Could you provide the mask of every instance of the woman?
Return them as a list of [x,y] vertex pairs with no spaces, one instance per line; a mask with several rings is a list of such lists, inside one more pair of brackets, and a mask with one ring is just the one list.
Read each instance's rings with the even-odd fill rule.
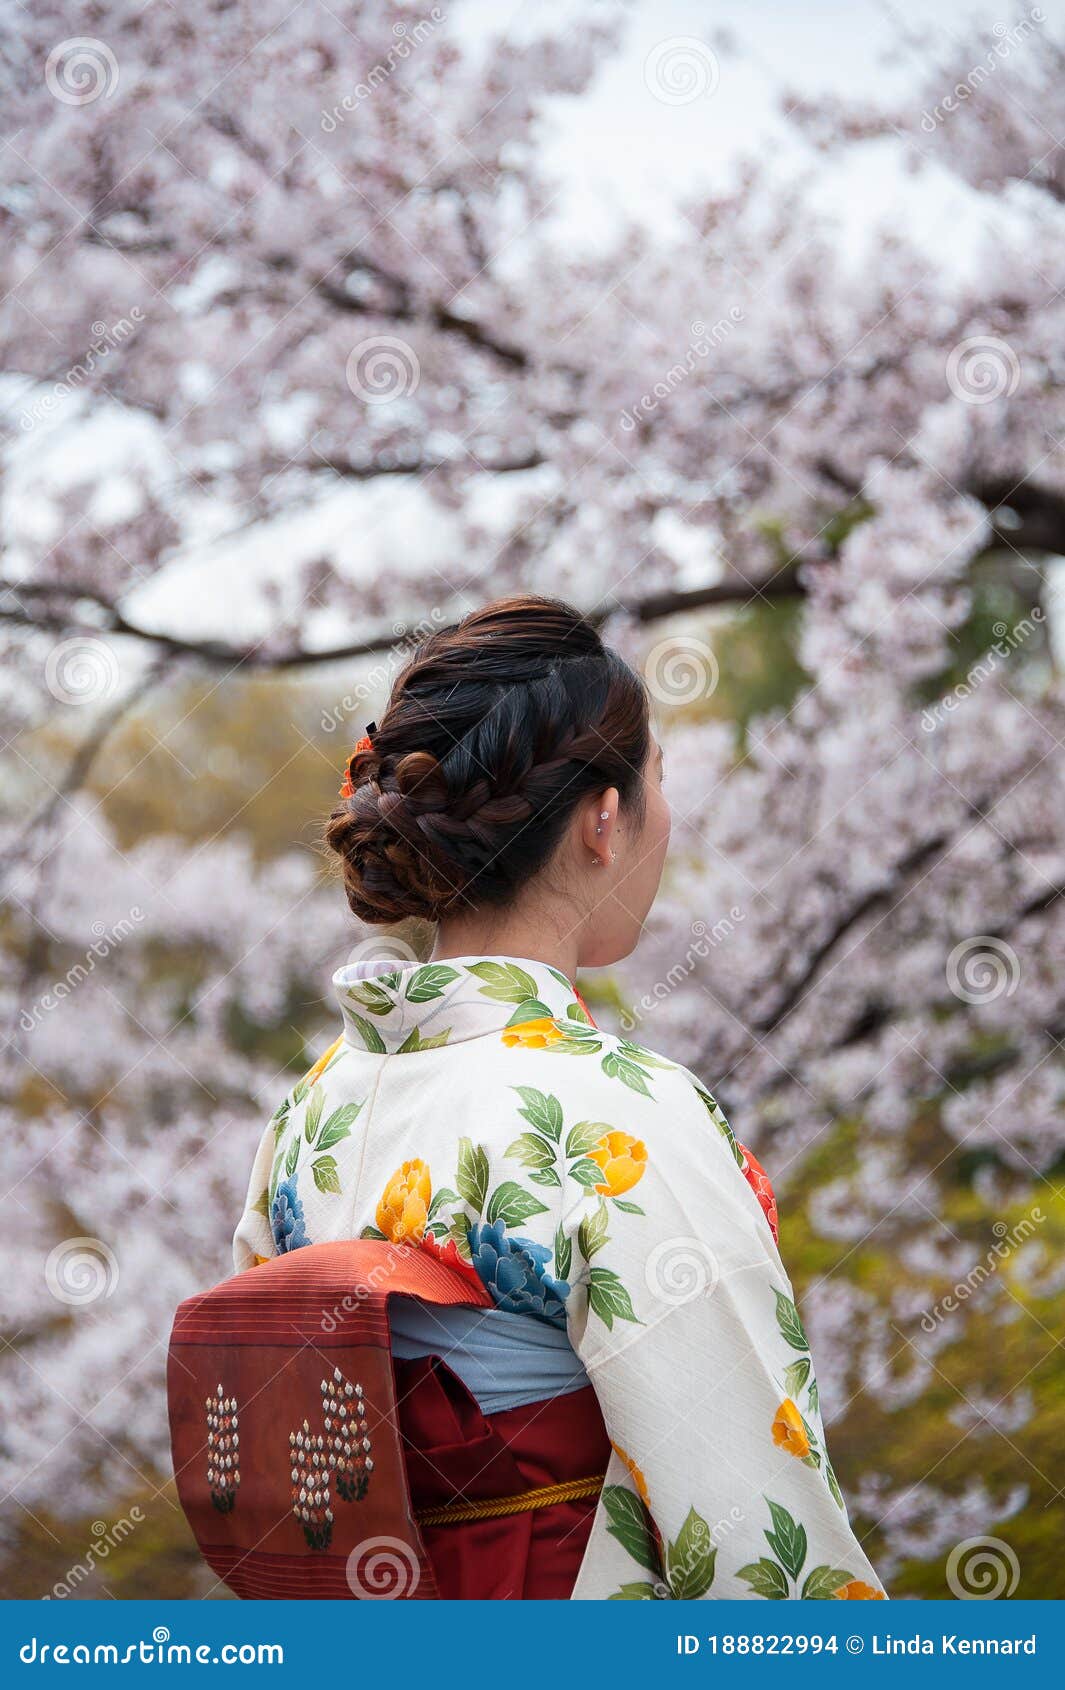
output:
[[[515,1453],[518,1486],[604,1458],[602,1496],[549,1494],[544,1520],[526,1526],[517,1570],[498,1517],[475,1576],[439,1543],[432,1550],[444,1594],[734,1598],[878,1598],[883,1592],[851,1530],[825,1446],[808,1344],[779,1255],[769,1182],[738,1144],[710,1093],[683,1067],[596,1027],[575,986],[578,971],[612,964],[632,952],[659,885],[671,826],[643,685],[579,614],[556,601],[526,597],[493,604],[426,640],[398,680],[382,720],[354,749],[328,830],[354,914],[372,924],[423,916],[437,925],[430,963],[352,965],[335,976],[344,1030],[276,1116],[258,1152],[234,1251],[238,1270],[306,1245],[366,1236],[434,1253],[476,1280],[490,1307],[431,1311],[396,1298],[390,1319],[414,1490],[441,1450],[490,1434]],[[552,1448],[528,1454],[539,1433]]]

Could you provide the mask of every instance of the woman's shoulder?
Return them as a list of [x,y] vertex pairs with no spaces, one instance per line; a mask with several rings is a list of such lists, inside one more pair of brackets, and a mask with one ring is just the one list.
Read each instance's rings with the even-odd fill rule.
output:
[[657,1137],[682,1136],[710,1127],[738,1168],[744,1160],[730,1127],[712,1092],[695,1073],[671,1058],[633,1040],[590,1023],[553,1021],[528,1028],[516,1027],[503,1036],[516,1057],[521,1049],[525,1057],[510,1064],[517,1082],[519,1070],[532,1086],[549,1095],[558,1095],[598,1122],[626,1121],[631,1129],[654,1131]]

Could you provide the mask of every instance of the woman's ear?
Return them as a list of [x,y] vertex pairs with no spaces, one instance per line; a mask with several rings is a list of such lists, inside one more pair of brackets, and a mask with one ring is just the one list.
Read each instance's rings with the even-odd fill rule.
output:
[[612,787],[585,800],[580,809],[581,843],[592,855],[595,866],[609,866],[616,856],[611,844],[618,817],[619,795],[617,789]]

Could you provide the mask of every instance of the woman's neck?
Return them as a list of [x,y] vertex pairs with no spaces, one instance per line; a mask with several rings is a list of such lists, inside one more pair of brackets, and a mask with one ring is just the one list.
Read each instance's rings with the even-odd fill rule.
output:
[[579,931],[567,931],[561,922],[543,918],[534,919],[527,913],[501,911],[476,911],[449,917],[440,922],[432,954],[433,961],[466,956],[506,956],[544,963],[562,972],[571,982],[575,980],[578,965]]

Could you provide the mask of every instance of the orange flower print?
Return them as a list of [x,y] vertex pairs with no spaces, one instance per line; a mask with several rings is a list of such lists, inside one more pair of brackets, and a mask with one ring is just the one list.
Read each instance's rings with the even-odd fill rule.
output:
[[621,1131],[608,1131],[589,1153],[589,1158],[603,1170],[603,1181],[595,1185],[594,1190],[601,1195],[616,1197],[633,1188],[642,1177],[647,1164],[647,1152],[644,1143]]
[[520,1046],[527,1048],[545,1048],[560,1041],[565,1035],[551,1018],[540,1018],[514,1025],[503,1032],[502,1039],[504,1045],[509,1047]]
[[885,1593],[863,1581],[855,1579],[840,1587],[835,1593],[835,1599],[866,1599],[885,1600]]
[[418,1158],[403,1163],[387,1183],[376,1210],[376,1222],[380,1231],[392,1242],[418,1242],[424,1234],[431,1191],[431,1180],[429,1165]]
[[618,1443],[611,1439],[611,1446],[627,1468],[638,1494],[646,1507],[650,1510],[650,1499],[646,1480],[642,1471],[636,1463]]
[[344,1042],[342,1033],[319,1058],[305,1076],[304,1084],[308,1089],[312,1088]]
[[800,1459],[805,1458],[810,1452],[809,1442],[800,1411],[793,1400],[786,1398],[779,1406],[772,1425],[772,1435],[775,1444]]

